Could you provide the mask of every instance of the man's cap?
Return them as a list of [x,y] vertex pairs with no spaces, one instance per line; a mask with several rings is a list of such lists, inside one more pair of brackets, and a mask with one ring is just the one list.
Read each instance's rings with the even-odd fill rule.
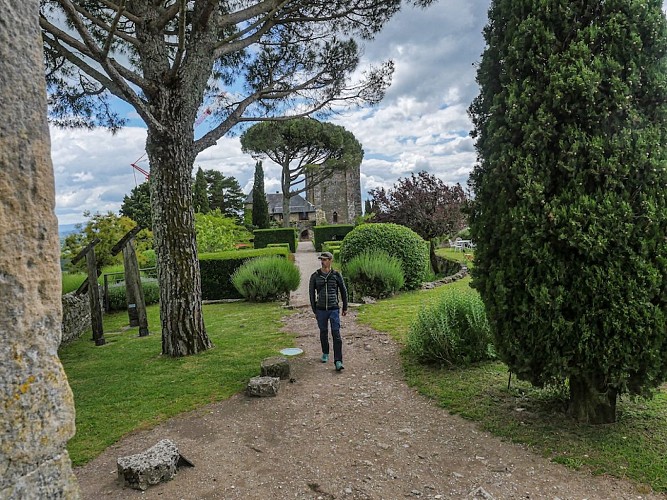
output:
[[318,257],[318,259],[333,259],[333,257],[332,253],[328,252],[322,252]]

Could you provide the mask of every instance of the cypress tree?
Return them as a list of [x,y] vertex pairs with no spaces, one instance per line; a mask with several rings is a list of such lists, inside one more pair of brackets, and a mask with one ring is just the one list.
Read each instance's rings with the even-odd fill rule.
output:
[[266,197],[264,186],[264,174],[261,160],[258,161],[255,167],[254,180],[252,192],[253,205],[252,206],[252,225],[260,229],[267,229],[271,226],[269,222],[268,203]]
[[667,81],[666,77],[667,31],[661,0],[608,0],[604,2],[493,0],[484,34],[487,44],[477,75],[480,93],[470,108],[479,160],[469,180],[476,196],[471,209],[471,233],[477,245],[472,281],[484,300],[494,334],[496,349],[512,372],[538,386],[568,379],[570,394],[570,413],[578,420],[593,423],[614,422],[617,396],[624,393],[647,395],[667,377],[666,301],[667,279],[667,161]]
[[209,187],[204,173],[200,167],[199,167],[196,174],[193,190],[193,205],[195,213],[202,213],[207,214],[210,210],[207,187]]

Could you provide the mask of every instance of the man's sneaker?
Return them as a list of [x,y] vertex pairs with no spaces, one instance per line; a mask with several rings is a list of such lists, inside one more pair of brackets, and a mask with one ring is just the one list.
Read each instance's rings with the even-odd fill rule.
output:
[[335,367],[336,371],[340,371],[344,369],[343,363],[340,361],[336,361],[335,363]]
[[328,362],[329,356],[328,354],[322,354],[321,358],[321,362],[324,363]]

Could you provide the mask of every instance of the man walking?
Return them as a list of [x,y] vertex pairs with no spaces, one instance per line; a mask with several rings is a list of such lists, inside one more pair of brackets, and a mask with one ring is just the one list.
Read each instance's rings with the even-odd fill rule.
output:
[[311,309],[316,316],[319,329],[322,352],[321,360],[324,364],[328,361],[330,352],[328,328],[330,323],[333,340],[334,362],[336,371],[344,370],[342,355],[342,341],[340,333],[339,294],[342,301],[342,316],[347,315],[348,299],[347,292],[342,275],[331,268],[333,256],[330,252],[322,252],[318,258],[321,263],[321,267],[311,275],[309,285],[309,292]]

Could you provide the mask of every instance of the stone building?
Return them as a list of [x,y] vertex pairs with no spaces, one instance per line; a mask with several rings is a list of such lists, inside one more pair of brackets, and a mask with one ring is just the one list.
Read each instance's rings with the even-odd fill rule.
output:
[[[298,228],[300,238],[304,240],[312,238],[312,227],[316,224],[353,224],[356,218],[362,215],[362,208],[360,178],[360,166],[344,172],[336,172],[333,176],[314,186],[308,187],[305,192],[306,198],[296,194],[290,200],[290,221],[291,225]],[[283,220],[282,194],[278,192],[266,195],[270,219],[282,227]],[[245,211],[252,211],[252,192],[243,203]]]
[[362,215],[362,206],[360,176],[360,166],[341,172],[337,172],[324,181],[312,187],[307,187],[306,198],[321,214],[327,224],[353,224],[356,218]]

